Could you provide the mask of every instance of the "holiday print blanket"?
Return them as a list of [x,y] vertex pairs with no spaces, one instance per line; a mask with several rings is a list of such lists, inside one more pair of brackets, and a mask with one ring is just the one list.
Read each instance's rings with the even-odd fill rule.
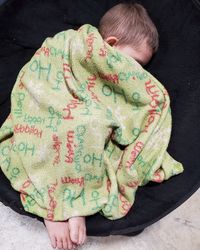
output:
[[77,30],[70,30],[59,32],[53,37],[48,37],[26,65],[20,70],[11,94],[11,111],[0,130],[0,166],[14,189],[20,192],[20,198],[25,210],[44,218],[54,221],[62,221],[74,216],[87,216],[99,212],[105,217],[111,220],[119,219],[126,215],[133,205],[138,187],[146,184],[150,181],[161,182],[183,172],[183,165],[171,157],[167,151],[172,125],[169,94],[163,85],[133,59],[107,44],[102,38],[97,29],[86,23]]

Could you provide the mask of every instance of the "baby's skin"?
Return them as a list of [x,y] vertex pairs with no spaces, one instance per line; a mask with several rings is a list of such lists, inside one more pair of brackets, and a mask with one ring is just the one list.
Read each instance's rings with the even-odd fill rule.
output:
[[[70,217],[67,221],[55,222],[44,219],[44,220],[51,242],[53,248],[63,249],[66,250],[75,248],[79,245],[85,244],[86,240],[86,232],[85,217],[79,216],[75,217]],[[104,40],[109,44],[119,50],[123,53],[128,55],[135,59],[140,64],[143,66],[147,64],[150,60],[153,54],[152,48],[150,49],[145,39],[137,48],[130,46],[120,46],[114,45],[115,41],[118,39],[112,36]]]
[[73,249],[80,245],[84,244],[86,241],[86,232],[85,217],[78,216],[76,217],[72,217],[67,220],[68,221],[63,221],[57,222],[44,219],[44,220],[52,246],[53,248],[64,249],[64,250]]

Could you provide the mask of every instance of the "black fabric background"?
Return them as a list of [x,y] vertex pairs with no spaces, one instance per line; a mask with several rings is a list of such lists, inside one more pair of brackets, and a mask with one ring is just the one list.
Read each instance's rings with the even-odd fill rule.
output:
[[[151,182],[137,190],[135,204],[126,216],[120,220],[111,221],[98,214],[86,217],[87,235],[104,236],[113,234],[133,235],[160,219],[180,205],[194,193],[200,185],[200,79],[200,5],[198,0],[163,0],[159,1],[143,0],[138,2],[145,6],[158,29],[160,40],[159,50],[147,67],[150,72],[161,81],[168,91],[171,99],[172,119],[172,134],[168,151],[175,159],[183,163],[185,170],[182,174],[175,176],[160,184]],[[114,0],[72,0],[68,1],[62,0],[31,0],[7,0],[0,8],[0,126],[10,112],[10,94],[17,75],[22,66],[28,61],[47,36],[52,36],[59,31],[71,28],[76,28],[85,23],[89,23],[97,26],[100,18],[109,8],[121,1]],[[14,190],[2,172],[0,172],[0,201],[17,212],[44,221],[40,217],[26,212],[21,204],[18,192]]]

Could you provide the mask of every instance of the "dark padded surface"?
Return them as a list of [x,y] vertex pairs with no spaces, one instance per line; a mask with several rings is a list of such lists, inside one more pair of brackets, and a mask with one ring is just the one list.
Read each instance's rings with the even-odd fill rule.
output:
[[[87,235],[104,236],[112,234],[125,234],[137,232],[154,223],[180,205],[194,193],[200,186],[200,70],[200,5],[198,0],[191,1],[187,0],[164,0],[160,1],[143,0],[139,1],[145,6],[156,25],[160,36],[160,48],[146,69],[161,81],[168,91],[171,99],[172,119],[172,134],[168,151],[175,159],[183,163],[185,170],[182,174],[175,176],[160,184],[151,182],[137,190],[135,203],[128,215],[121,219],[113,221],[108,220],[98,213],[86,218]],[[55,1],[49,0],[28,0],[11,0],[3,4],[0,9],[0,125],[4,121],[10,110],[10,92],[20,69],[31,57],[47,36],[52,36],[59,31],[71,28],[75,28],[85,23],[89,23],[97,26],[100,18],[106,10],[120,1],[113,0],[104,0],[100,1],[94,0],[59,0]],[[0,173],[0,200],[17,212],[41,220],[42,218],[24,211],[19,198],[19,193],[14,190],[1,171]]]

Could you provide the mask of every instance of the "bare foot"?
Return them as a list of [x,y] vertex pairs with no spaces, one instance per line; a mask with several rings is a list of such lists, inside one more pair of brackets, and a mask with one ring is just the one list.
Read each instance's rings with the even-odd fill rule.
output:
[[86,241],[86,232],[85,217],[79,216],[75,217],[72,217],[68,219],[70,235],[72,242],[77,244],[80,245],[84,244]]
[[53,248],[64,249],[66,250],[71,249],[76,247],[76,245],[71,241],[69,231],[69,226],[68,221],[61,221],[57,222],[44,219],[45,224],[48,232],[49,237],[51,241],[51,244]]

